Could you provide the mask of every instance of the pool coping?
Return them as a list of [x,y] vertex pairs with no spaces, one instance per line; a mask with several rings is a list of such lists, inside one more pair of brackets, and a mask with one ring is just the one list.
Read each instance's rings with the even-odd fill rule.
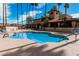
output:
[[[72,37],[73,35],[69,37],[68,37],[69,39],[68,41],[58,42],[59,43],[49,42],[49,43],[44,43],[44,44],[47,44],[48,46],[50,46],[54,48],[55,47],[62,45],[75,40],[73,40],[73,37]],[[33,42],[33,41],[30,40],[25,40],[27,42],[21,45],[19,45],[22,46],[25,45],[28,41]],[[8,38],[6,39],[5,37],[3,40],[6,40],[7,41],[7,39],[10,40],[14,41],[11,38]],[[29,31],[29,30],[22,30],[21,31],[20,30],[15,32]],[[37,43],[35,41],[36,45],[43,45],[43,44]],[[9,49],[9,48],[13,48],[13,47],[9,47],[9,48],[6,47],[6,49],[3,49],[3,50]],[[12,34],[15,33],[14,31]],[[51,33],[54,33],[54,32],[51,32]],[[30,31],[32,31],[31,29]],[[19,46],[17,46],[18,48]],[[33,30],[34,31],[34,30]],[[46,31],[45,31],[46,32]],[[9,33],[10,34],[10,33]],[[1,39],[2,39],[2,38]],[[72,39],[72,40],[71,39]],[[22,41],[23,41],[23,40]],[[16,45],[15,45],[16,46]],[[0,50],[1,51],[1,50]],[[1,54],[2,55],[2,54]]]

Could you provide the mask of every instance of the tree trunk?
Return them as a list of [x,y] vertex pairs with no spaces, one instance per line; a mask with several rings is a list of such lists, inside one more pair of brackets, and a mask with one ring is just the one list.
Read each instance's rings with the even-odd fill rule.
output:
[[18,22],[19,18],[18,20],[18,2],[17,5],[17,25],[19,28]]
[[5,20],[4,16],[5,18],[4,14],[6,14],[4,12],[5,6],[3,2],[3,28],[4,26],[4,18]]

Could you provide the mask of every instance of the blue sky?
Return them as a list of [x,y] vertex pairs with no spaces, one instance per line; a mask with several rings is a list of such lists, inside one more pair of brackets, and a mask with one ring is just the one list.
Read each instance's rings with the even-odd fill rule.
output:
[[[21,10],[21,3],[19,3],[18,6],[19,7],[18,10],[19,17],[21,18],[24,17],[21,15],[29,15],[28,14],[28,13],[33,11],[37,11],[38,13],[37,13],[32,17],[35,18],[39,18],[43,16],[44,16],[45,11],[44,13],[45,9],[45,4],[40,4],[37,6],[33,6],[29,3],[22,3],[22,13]],[[11,14],[10,14],[9,18],[12,20],[16,19],[17,15],[17,8],[16,4],[8,4],[10,7]],[[52,7],[54,4],[50,3],[51,4],[46,4],[47,6],[46,7],[46,11],[49,11]],[[28,6],[29,4],[30,8]],[[26,20],[25,17],[24,19]],[[40,12],[41,13],[39,13],[39,12]],[[22,16],[22,17],[20,17],[21,16]]]
[[[30,14],[33,18],[39,18],[43,16],[44,16],[45,8],[45,3],[41,3],[36,7],[37,6],[32,6],[30,3],[19,3],[18,5],[19,7],[18,8],[18,12],[19,22],[22,23],[22,16],[23,18],[24,23],[28,23],[24,21],[26,20],[26,16],[27,18]],[[9,4],[11,3],[7,4],[7,10],[6,8],[7,12],[7,15],[8,23],[16,23],[17,17],[17,6],[16,5],[18,4],[15,3]],[[69,14],[74,17],[79,17],[79,6],[78,8],[79,4],[79,3],[70,3],[69,6],[68,10],[68,14]],[[47,13],[55,4],[56,6],[56,3],[46,3],[46,9]],[[63,14],[64,12],[64,4],[62,4],[59,9]],[[2,22],[2,17],[1,19],[2,15],[3,14],[0,14],[0,22]],[[2,12],[1,9],[2,8],[0,3],[0,13]],[[21,4],[22,4],[22,14],[21,11]],[[28,4],[30,7],[31,8],[28,8]]]

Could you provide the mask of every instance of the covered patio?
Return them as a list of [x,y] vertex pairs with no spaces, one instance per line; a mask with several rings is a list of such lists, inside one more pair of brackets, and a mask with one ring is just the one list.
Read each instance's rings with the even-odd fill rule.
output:
[[49,23],[49,27],[56,27],[59,28],[57,27],[66,28],[74,28],[79,27],[79,20],[77,19],[72,19],[68,20],[50,20]]
[[79,20],[77,19],[72,18],[74,19],[61,20],[50,20],[48,23],[48,27],[47,27],[44,29],[50,31],[63,32],[67,32],[65,33],[70,32],[71,32],[75,29],[73,28],[79,28]]

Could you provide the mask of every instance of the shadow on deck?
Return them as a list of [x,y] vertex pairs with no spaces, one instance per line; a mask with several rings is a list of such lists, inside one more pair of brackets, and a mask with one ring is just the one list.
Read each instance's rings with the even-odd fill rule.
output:
[[[42,45],[37,47],[38,46],[32,46],[26,49],[23,49],[23,47],[34,44],[35,44],[37,43],[33,43],[19,47],[16,48],[20,48],[19,49],[13,52],[8,52],[2,55],[5,56],[65,56],[65,50],[61,50],[56,52],[54,50],[58,49],[59,48],[63,47],[69,44],[75,43],[75,42],[79,40],[73,40],[75,41],[64,43],[66,44],[61,45],[46,51],[44,51],[42,50],[48,47],[48,45],[46,44]],[[11,49],[7,49],[9,50],[2,51],[0,51],[0,52],[4,52],[10,50],[13,50]],[[14,48],[12,49],[17,49],[15,48]]]

